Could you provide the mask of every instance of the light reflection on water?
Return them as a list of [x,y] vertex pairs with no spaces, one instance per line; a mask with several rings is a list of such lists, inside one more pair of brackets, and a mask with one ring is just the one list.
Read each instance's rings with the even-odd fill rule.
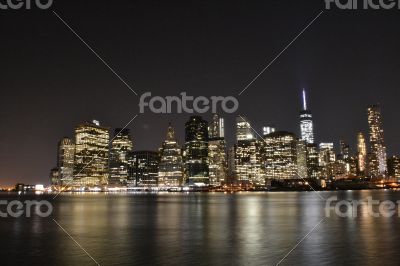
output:
[[[53,216],[48,218],[32,217],[34,218],[0,219],[0,229],[2,240],[1,257],[11,257],[10,265],[25,263],[32,265],[42,263],[46,265],[93,265],[92,260],[52,221],[53,217],[102,265],[275,265],[304,236],[325,216],[325,203],[313,192],[284,192],[280,193],[249,193],[227,194],[220,193],[178,194],[73,194],[61,195],[55,200]],[[344,218],[333,216],[328,218],[295,249],[281,265],[383,265],[400,265],[400,259],[397,253],[400,249],[400,225],[398,216],[390,218],[376,218],[370,217]],[[374,199],[395,201],[400,199],[400,192],[388,191],[355,191],[350,193],[344,192],[322,192],[325,198],[335,195],[340,199],[363,199],[371,195]]]

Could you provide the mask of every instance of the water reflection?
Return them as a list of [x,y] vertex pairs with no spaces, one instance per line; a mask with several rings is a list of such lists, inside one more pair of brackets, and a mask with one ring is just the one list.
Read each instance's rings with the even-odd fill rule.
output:
[[[281,193],[249,193],[227,194],[218,193],[198,194],[167,193],[155,195],[133,194],[67,194],[55,199],[53,217],[43,218],[38,217],[0,220],[1,235],[4,239],[1,251],[3,256],[13,257],[13,264],[29,262],[50,265],[91,265],[93,261],[51,220],[54,218],[102,265],[274,265],[325,216],[325,203],[315,193],[293,192]],[[399,231],[399,217],[385,218],[375,218],[361,215],[356,218],[341,218],[333,215],[322,223],[286,258],[282,265],[375,265],[379,263],[387,265],[398,265],[397,254],[400,246]],[[379,200],[399,200],[400,193],[392,191],[369,191],[347,192],[323,192],[325,199],[336,194],[339,199],[363,199],[370,195]],[[365,213],[367,209],[361,208],[359,213]]]

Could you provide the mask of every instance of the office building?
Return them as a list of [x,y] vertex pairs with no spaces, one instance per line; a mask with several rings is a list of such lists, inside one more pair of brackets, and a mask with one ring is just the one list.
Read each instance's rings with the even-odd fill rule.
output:
[[61,183],[61,185],[66,186],[71,185],[73,181],[74,164],[75,146],[74,142],[69,138],[65,137],[63,139],[59,141],[58,146],[57,167],[59,172],[59,176]]
[[75,128],[75,133],[74,176],[74,180],[73,185],[80,187],[95,187],[108,185],[109,165],[109,129],[105,127],[102,127],[98,121],[94,120],[93,122],[86,122],[82,123]]
[[371,175],[375,177],[378,176],[383,176],[387,174],[387,159],[386,148],[384,140],[384,133],[382,123],[381,110],[379,105],[373,105],[368,108],[368,120],[370,137],[371,155],[371,159],[370,164],[371,168],[369,170]]
[[303,92],[303,109],[300,113],[300,126],[301,140],[305,140],[307,144],[313,144],[314,142],[314,129],[311,110],[310,112],[307,106],[306,93],[304,89]]
[[190,186],[205,186],[209,185],[209,175],[208,152],[208,122],[204,120],[199,116],[191,116],[189,120],[185,125],[185,146],[183,154],[184,163],[185,171],[184,173],[185,177],[185,182]]
[[265,143],[265,170],[267,179],[288,179],[301,178],[297,173],[297,160],[298,146],[297,137],[293,133],[281,131],[277,131],[266,135],[264,139]]
[[358,175],[362,175],[362,176],[366,174],[367,162],[367,152],[366,141],[363,133],[361,132],[359,132],[357,136],[357,163]]
[[165,188],[178,187],[182,185],[183,179],[183,168],[182,153],[181,148],[178,143],[175,136],[175,132],[171,124],[169,124],[167,132],[166,140],[162,144],[160,151],[160,162],[158,170],[158,186]]
[[115,131],[113,139],[111,143],[110,152],[110,167],[109,186],[113,187],[126,186],[128,178],[129,173],[128,172],[128,153],[133,150],[133,143],[130,134],[129,129],[125,129],[117,128]]
[[159,157],[159,153],[155,151],[133,151],[128,153],[129,172],[129,176],[127,182],[128,187],[141,187],[152,188],[157,186],[158,176]]

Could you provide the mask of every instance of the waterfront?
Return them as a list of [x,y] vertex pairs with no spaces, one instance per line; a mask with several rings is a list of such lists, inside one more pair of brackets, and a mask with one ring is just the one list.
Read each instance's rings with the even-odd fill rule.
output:
[[[104,193],[63,194],[52,201],[55,210],[50,217],[44,218],[35,216],[31,218],[1,218],[0,234],[3,239],[1,249],[2,265],[20,264],[71,265],[96,265],[53,220],[54,219],[101,265],[275,265],[316,225],[323,219],[320,225],[301,242],[280,265],[399,265],[400,259],[397,253],[400,248],[400,220],[398,215],[388,218],[359,217],[355,218],[344,218],[333,216],[325,219],[325,202],[314,192],[244,192],[231,194],[215,193],[108,194]],[[371,196],[377,200],[400,200],[400,192],[388,190],[354,191],[320,192],[324,198],[337,195],[339,199],[361,199]],[[51,200],[51,195],[22,196],[18,199],[33,198]],[[19,198],[14,194],[1,193],[2,200]]]

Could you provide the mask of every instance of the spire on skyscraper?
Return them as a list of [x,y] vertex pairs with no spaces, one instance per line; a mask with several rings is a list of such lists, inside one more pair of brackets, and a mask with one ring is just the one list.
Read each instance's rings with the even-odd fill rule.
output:
[[307,110],[307,106],[306,93],[305,89],[304,88],[302,92],[303,98],[303,110],[306,111]]

